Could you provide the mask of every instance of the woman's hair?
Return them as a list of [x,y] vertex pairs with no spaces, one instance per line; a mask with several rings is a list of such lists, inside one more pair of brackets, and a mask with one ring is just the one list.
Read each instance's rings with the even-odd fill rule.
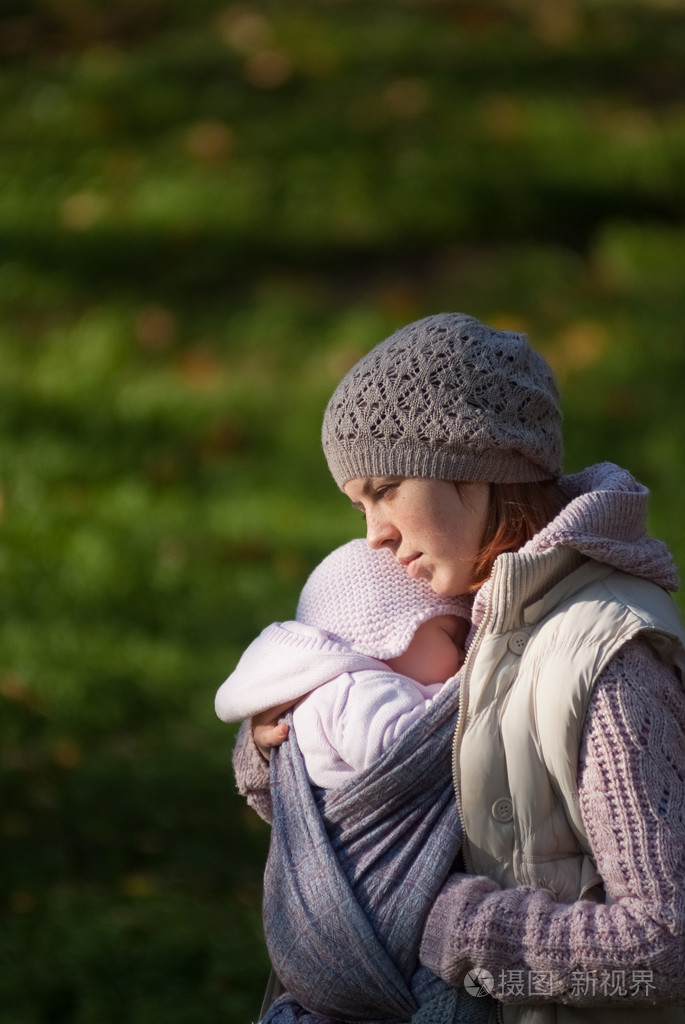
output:
[[520,483],[495,483],[490,485],[490,504],[479,553],[474,568],[471,587],[477,590],[490,576],[495,559],[504,552],[518,550],[557,515],[569,500],[555,479],[536,482]]

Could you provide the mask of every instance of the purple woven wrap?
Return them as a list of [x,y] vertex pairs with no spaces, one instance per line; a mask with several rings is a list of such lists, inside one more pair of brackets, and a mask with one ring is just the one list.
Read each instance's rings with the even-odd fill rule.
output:
[[263,916],[267,945],[275,970],[287,991],[263,1019],[270,1024],[335,1020],[347,1022],[403,1022],[422,1018],[420,1007],[438,998],[451,1010],[440,1018],[450,1022],[489,1021],[494,1005],[490,999],[477,1000],[452,990],[418,962],[418,948],[425,918],[458,853],[462,837],[451,780],[451,748],[458,701],[458,685],[446,685],[427,711],[373,766],[336,790],[311,790],[293,728],[288,742],[271,754],[271,782],[274,810],[271,845],[266,869]]

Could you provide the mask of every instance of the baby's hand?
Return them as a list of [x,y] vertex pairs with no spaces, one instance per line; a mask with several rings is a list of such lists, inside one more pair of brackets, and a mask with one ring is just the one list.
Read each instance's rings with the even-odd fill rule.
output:
[[278,721],[280,715],[291,707],[293,703],[286,703],[266,710],[254,716],[252,720],[253,737],[256,745],[264,757],[269,760],[271,748],[281,745],[287,738],[289,729],[286,723]]

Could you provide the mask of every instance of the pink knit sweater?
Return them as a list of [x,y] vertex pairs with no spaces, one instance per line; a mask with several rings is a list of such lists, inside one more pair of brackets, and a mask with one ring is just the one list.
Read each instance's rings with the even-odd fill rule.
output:
[[[584,824],[608,897],[606,905],[583,900],[571,905],[555,904],[547,893],[522,887],[504,890],[487,877],[453,875],[445,885],[427,921],[421,951],[422,961],[449,982],[458,983],[473,966],[487,969],[495,980],[494,994],[504,1002],[530,1002],[530,977],[539,978],[542,992],[554,1001],[581,1004],[603,999],[665,1003],[685,998],[685,691],[675,672],[665,667],[643,640],[628,643],[605,669],[595,687],[585,721],[578,783]],[[647,493],[626,472],[605,464],[563,481],[573,499],[557,519],[530,543],[534,551],[561,543],[674,590],[675,570],[664,546],[646,536],[644,527]],[[240,790],[263,818],[270,819],[267,764],[254,746],[249,728],[242,727],[236,747],[233,763]],[[477,596],[473,614],[476,621],[488,596],[486,588]]]

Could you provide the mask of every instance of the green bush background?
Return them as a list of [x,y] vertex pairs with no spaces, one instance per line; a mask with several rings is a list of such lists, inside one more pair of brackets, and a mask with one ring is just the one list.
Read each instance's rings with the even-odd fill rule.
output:
[[260,928],[260,884],[268,832],[234,793],[230,764],[233,731],[213,717],[213,693],[254,635],[269,621],[290,617],[305,575],[327,551],[363,529],[328,477],[317,439],[322,409],[337,380],[358,356],[402,323],[438,310],[461,309],[499,325],[525,329],[554,365],[563,387],[569,472],[606,458],[626,465],[653,490],[652,526],[685,565],[682,527],[685,352],[685,12],[679,0],[464,0],[302,0],[227,4],[213,0],[6,0],[0,7],[0,697],[2,708],[0,1020],[9,1024],[199,1024],[254,1020],[267,973]]

